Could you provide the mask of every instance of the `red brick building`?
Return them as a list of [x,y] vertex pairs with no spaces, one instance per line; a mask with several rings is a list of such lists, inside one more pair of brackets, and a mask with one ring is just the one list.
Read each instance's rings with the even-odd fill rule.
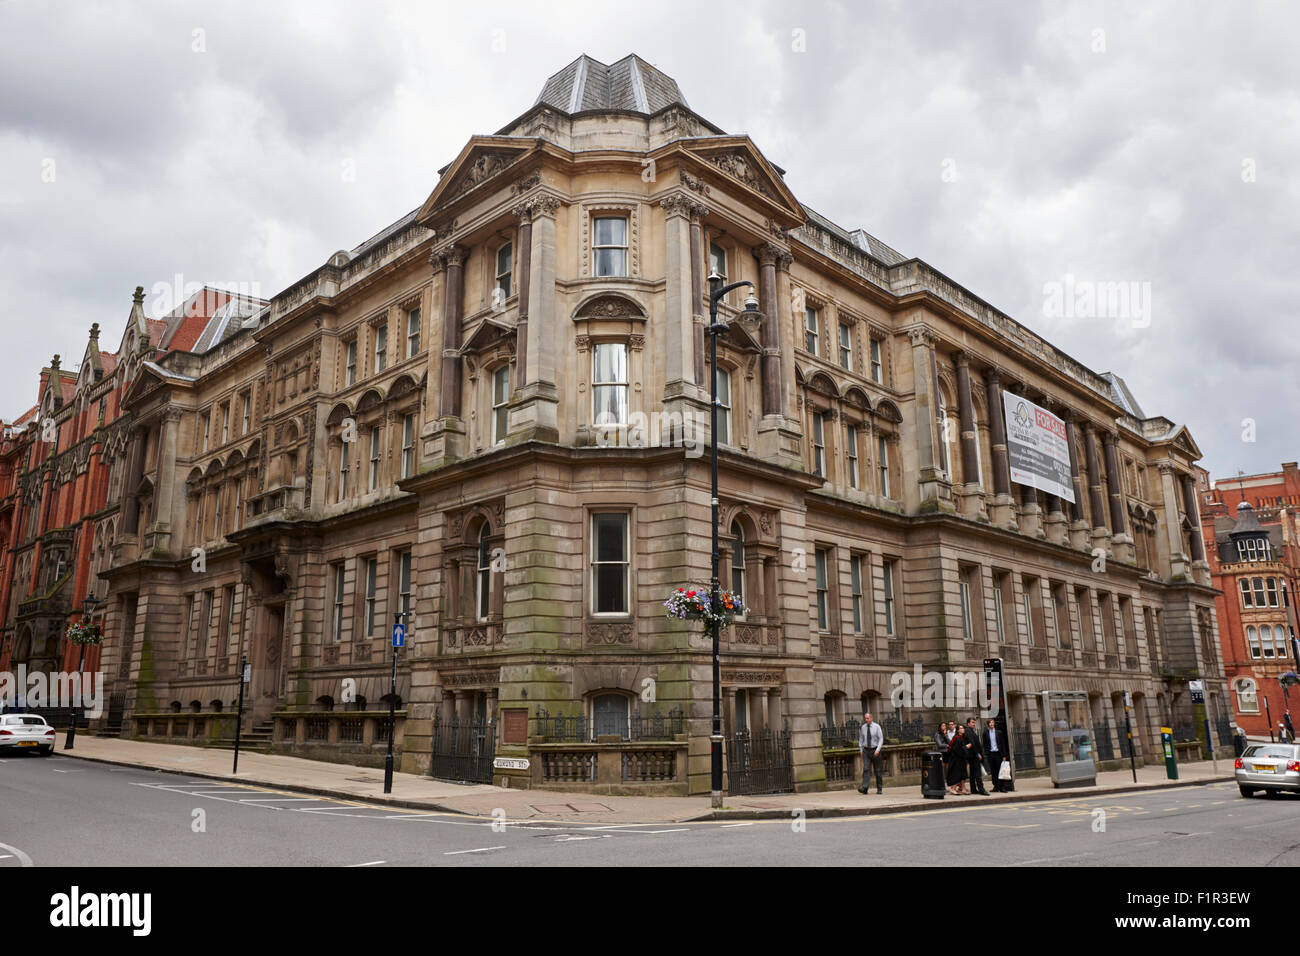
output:
[[1212,487],[1207,473],[1197,475],[1203,526],[1214,585],[1223,592],[1216,600],[1220,640],[1236,720],[1250,735],[1263,735],[1277,729],[1289,704],[1298,710],[1294,721],[1300,724],[1300,688],[1290,690],[1291,701],[1277,679],[1283,673],[1297,670],[1294,638],[1297,632],[1296,589],[1300,581],[1300,468],[1292,461],[1277,472],[1214,480]]
[[[217,319],[233,308],[246,310],[245,298],[207,287],[163,318],[151,319],[145,313],[143,288],[138,288],[117,351],[101,350],[99,323],[92,324],[78,368],[65,371],[58,354],[40,374],[36,405],[2,427],[0,446],[0,670],[67,671],[78,668],[78,648],[64,637],[68,623],[84,614],[87,596],[103,599],[106,587],[97,574],[109,565],[121,488],[110,488],[110,464],[130,446],[131,421],[121,410],[121,398],[143,365],[173,350],[189,350]],[[100,648],[88,648],[83,668],[90,674],[99,668]],[[95,617],[103,616],[103,605],[93,609]]]

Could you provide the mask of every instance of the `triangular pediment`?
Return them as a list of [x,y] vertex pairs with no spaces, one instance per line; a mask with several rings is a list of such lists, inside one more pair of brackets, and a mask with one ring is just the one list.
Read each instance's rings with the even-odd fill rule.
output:
[[766,159],[748,136],[718,136],[678,141],[686,154],[701,162],[700,169],[715,181],[726,181],[728,185],[737,184],[783,210],[803,222],[806,216],[799,201],[785,184],[779,170]]
[[442,171],[441,179],[416,216],[418,222],[429,226],[436,209],[457,200],[514,169],[522,158],[536,148],[536,140],[510,137],[477,136],[472,138],[456,159]]
[[512,326],[489,318],[481,322],[477,328],[471,333],[461,350],[461,354],[471,354],[487,350],[493,347],[503,340],[513,340],[517,330]]

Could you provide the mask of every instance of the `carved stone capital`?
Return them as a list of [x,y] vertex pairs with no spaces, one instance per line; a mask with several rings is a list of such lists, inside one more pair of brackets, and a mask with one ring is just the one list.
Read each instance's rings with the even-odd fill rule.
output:
[[923,345],[929,347],[934,346],[937,341],[936,335],[928,329],[922,326],[913,326],[906,331],[911,342],[914,347]]
[[708,195],[710,191],[709,186],[700,179],[694,177],[684,170],[680,172],[681,182],[689,189],[704,195]]
[[770,265],[774,266],[778,264],[782,256],[789,256],[788,252],[783,247],[771,242],[765,242],[757,248],[755,254],[759,261],[760,265],[765,266]]

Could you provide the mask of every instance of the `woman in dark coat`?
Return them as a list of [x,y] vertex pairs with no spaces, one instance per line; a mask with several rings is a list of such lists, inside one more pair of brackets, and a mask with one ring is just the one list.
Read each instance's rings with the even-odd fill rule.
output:
[[943,761],[946,766],[948,760],[948,749],[949,743],[946,733],[946,723],[941,721],[933,738],[936,746],[937,750],[943,753]]
[[959,724],[956,729],[956,733],[948,745],[948,754],[946,778],[949,792],[955,795],[965,794],[969,792],[966,786],[966,777],[967,771],[965,727]]

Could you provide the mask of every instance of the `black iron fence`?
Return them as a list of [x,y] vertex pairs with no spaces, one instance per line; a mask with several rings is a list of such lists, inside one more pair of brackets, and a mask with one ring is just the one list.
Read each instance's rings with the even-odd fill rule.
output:
[[[922,718],[905,720],[896,715],[882,715],[876,722],[882,727],[885,741],[891,743],[909,743],[917,741],[927,741],[931,738],[926,732],[926,721]],[[819,724],[823,749],[857,748],[859,744],[859,735],[862,722],[852,717],[839,724]]]
[[1194,724],[1185,724],[1175,726],[1173,736],[1175,741],[1181,742],[1188,741],[1194,741],[1199,739],[1199,732],[1197,728]]
[[431,776],[442,779],[458,781],[488,783],[492,782],[495,751],[495,722],[481,718],[462,722],[457,715],[444,722],[439,713],[434,718],[431,770]]
[[1233,745],[1233,734],[1231,722],[1226,718],[1216,719],[1214,724],[1218,742],[1218,749],[1230,749]]
[[754,732],[742,731],[725,738],[727,766],[728,793],[732,795],[762,794],[793,791],[793,764],[789,729],[779,731],[763,730]]
[[1036,764],[1032,733],[1027,729],[1014,729],[1012,735],[1012,746],[1014,761],[1015,770],[1035,770]]
[[1096,749],[1096,760],[1101,761],[1112,761],[1115,757],[1111,734],[1111,728],[1109,720],[1104,717],[1094,726],[1094,733]]
[[594,742],[598,736],[617,736],[626,741],[672,741],[677,734],[686,734],[686,719],[683,711],[679,709],[642,716],[602,715],[594,720],[589,716],[549,715],[545,709],[539,707],[536,715],[532,718],[533,734],[544,738],[548,742],[575,743]]

